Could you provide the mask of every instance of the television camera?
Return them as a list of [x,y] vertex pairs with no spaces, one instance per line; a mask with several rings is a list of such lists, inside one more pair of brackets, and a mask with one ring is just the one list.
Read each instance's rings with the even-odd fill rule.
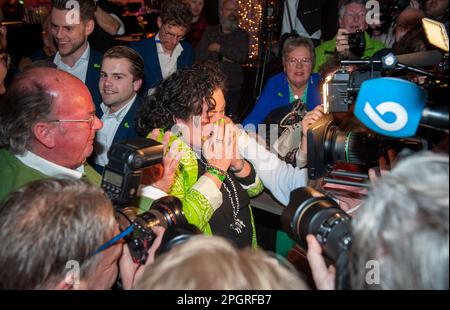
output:
[[[448,133],[449,117],[445,94],[448,90],[448,72],[440,77],[435,74],[410,65],[418,62],[422,65],[437,64],[449,57],[444,57],[438,50],[397,56],[390,53],[380,59],[360,60],[342,60],[340,69],[326,78],[322,91],[325,116],[310,127],[307,134],[308,162],[308,174],[310,179],[316,179],[325,176],[325,181],[352,186],[366,187],[367,174],[363,173],[355,173],[343,171],[333,171],[334,163],[341,162],[368,167],[376,166],[378,158],[386,154],[388,149],[394,149],[397,153],[403,150],[416,151],[429,149],[430,144],[425,138],[416,136],[419,126]],[[348,130],[342,130],[334,121],[330,113],[347,112],[352,110],[361,124]],[[428,76],[429,80],[421,86],[403,79],[389,77],[385,76],[397,70],[405,70]],[[357,67],[351,72],[349,66]]]
[[[416,151],[429,149],[430,142],[416,134],[423,128],[448,136],[448,104],[446,98],[448,94],[448,37],[438,40],[437,46],[442,46],[445,54],[438,51],[432,51],[396,56],[388,54],[380,59],[364,60],[349,60],[341,61],[341,67],[337,72],[326,79],[323,89],[323,100],[327,114],[308,128],[307,138],[308,174],[310,179],[324,178],[325,182],[354,186],[367,187],[367,174],[339,170],[334,172],[335,163],[342,162],[369,167],[377,164],[378,157],[386,153],[387,149]],[[304,249],[307,249],[306,238],[308,234],[314,235],[322,247],[325,258],[336,265],[336,289],[348,288],[347,257],[352,242],[350,216],[340,208],[336,201],[322,193],[309,187],[292,190],[289,203],[282,213],[281,222],[284,231]],[[335,123],[332,117],[332,113],[352,111],[363,126],[355,127],[353,123],[345,129]],[[419,74],[428,77],[428,81],[420,86],[403,79],[385,77],[388,73],[402,70]],[[424,67],[437,64],[437,72],[430,72],[417,67]],[[353,71],[349,70],[349,66],[365,66]]]

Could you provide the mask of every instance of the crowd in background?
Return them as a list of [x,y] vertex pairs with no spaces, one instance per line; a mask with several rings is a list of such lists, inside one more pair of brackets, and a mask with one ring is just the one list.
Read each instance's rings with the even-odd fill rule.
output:
[[[51,12],[42,25],[42,47],[14,64],[7,52],[12,40],[5,25],[0,25],[0,212],[0,262],[4,267],[0,274],[0,289],[109,289],[119,280],[123,289],[282,289],[335,289],[336,270],[323,259],[321,247],[314,236],[308,236],[307,258],[311,268],[314,285],[281,258],[275,259],[263,250],[264,240],[260,240],[251,199],[266,189],[283,205],[288,205],[291,190],[312,184],[307,179],[307,129],[324,115],[321,88],[324,78],[338,68],[340,60],[378,57],[392,51],[399,55],[432,49],[422,27],[421,18],[428,17],[443,23],[448,32],[448,0],[411,1],[400,10],[384,11],[380,23],[367,18],[370,11],[363,0],[333,1],[283,1],[280,19],[280,42],[277,52],[282,70],[272,74],[252,107],[241,108],[245,82],[244,65],[248,61],[250,34],[239,26],[238,3],[234,0],[221,0],[217,8],[218,25],[209,25],[203,13],[204,0],[164,0],[156,22],[159,30],[155,35],[123,46],[115,40],[127,32],[117,5],[106,0],[80,0],[79,23],[68,19],[67,0],[52,0]],[[423,152],[391,164],[393,170],[372,181],[372,187],[363,200],[358,201],[359,208],[352,223],[354,242],[349,254],[349,284],[353,289],[448,289],[448,130],[429,146],[440,152]],[[109,162],[108,151],[113,144],[138,137],[155,139],[165,145],[162,163],[147,172],[139,192],[139,209],[146,212],[156,200],[168,195],[180,198],[185,218],[205,236],[195,236],[165,254],[155,256],[164,234],[163,229],[155,228],[156,239],[148,252],[146,264],[136,264],[123,240],[117,240],[101,251],[100,246],[120,233],[112,205],[100,188],[103,171]],[[298,142],[288,153],[277,155],[261,135],[258,125],[279,124],[287,113],[302,110]],[[375,286],[364,282],[365,262],[377,260],[385,270]],[[12,0],[3,4],[3,22],[24,17],[20,3]],[[66,272],[66,262],[76,260],[81,266],[81,277]],[[366,44],[356,50],[348,38],[360,32]],[[358,127],[350,113],[335,121]],[[285,236],[277,239],[278,245],[292,248],[294,242]],[[243,119],[244,129],[236,123]],[[442,154],[441,142],[447,145]]]

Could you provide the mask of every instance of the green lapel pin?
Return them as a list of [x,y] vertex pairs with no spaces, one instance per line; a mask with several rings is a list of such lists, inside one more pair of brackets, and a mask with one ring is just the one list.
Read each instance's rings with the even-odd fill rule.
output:
[[125,122],[124,127],[128,129],[129,128],[131,127],[129,125],[128,122]]
[[99,69],[101,67],[100,64],[94,64],[94,68]]

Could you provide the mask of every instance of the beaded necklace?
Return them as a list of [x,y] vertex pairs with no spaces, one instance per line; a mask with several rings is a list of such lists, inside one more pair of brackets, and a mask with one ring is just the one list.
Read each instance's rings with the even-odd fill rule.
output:
[[[241,234],[242,233],[242,229],[246,227],[246,226],[242,220],[238,218],[238,214],[240,209],[240,205],[239,201],[236,187],[230,176],[226,173],[226,178],[229,182],[231,185],[234,195],[235,203],[231,191],[225,182],[222,183],[227,193],[233,209],[233,223],[230,224],[229,227],[232,230],[236,230],[237,234]],[[197,159],[203,164],[205,168],[209,166],[208,164],[204,162],[201,158],[197,156]]]

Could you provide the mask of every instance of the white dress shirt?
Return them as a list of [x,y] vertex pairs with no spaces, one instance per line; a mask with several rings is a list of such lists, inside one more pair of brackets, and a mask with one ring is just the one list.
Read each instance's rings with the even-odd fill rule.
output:
[[130,101],[129,101],[120,109],[114,113],[110,113],[110,108],[102,102],[100,106],[103,112],[103,115],[101,119],[103,123],[103,127],[96,133],[96,140],[95,147],[97,156],[95,160],[96,164],[103,166],[109,163],[108,162],[107,152],[111,146],[119,126],[128,112],[131,107],[137,96],[136,93]]
[[85,83],[87,72],[89,60],[90,52],[90,48],[89,44],[88,44],[86,49],[79,59],[76,62],[72,67],[66,64],[62,61],[61,56],[58,51],[56,54],[53,62],[57,65],[58,68],[71,74],[75,76]]
[[164,51],[163,47],[160,42],[159,32],[156,36],[155,41],[156,41],[158,57],[161,69],[163,80],[167,79],[171,75],[177,70],[177,58],[182,54],[183,48],[179,42],[171,54]]
[[27,150],[23,155],[15,155],[23,164],[36,170],[50,177],[60,178],[67,177],[76,179],[80,179],[83,175],[84,171],[84,166],[82,165],[75,169],[71,169],[58,165],[43,158]]

